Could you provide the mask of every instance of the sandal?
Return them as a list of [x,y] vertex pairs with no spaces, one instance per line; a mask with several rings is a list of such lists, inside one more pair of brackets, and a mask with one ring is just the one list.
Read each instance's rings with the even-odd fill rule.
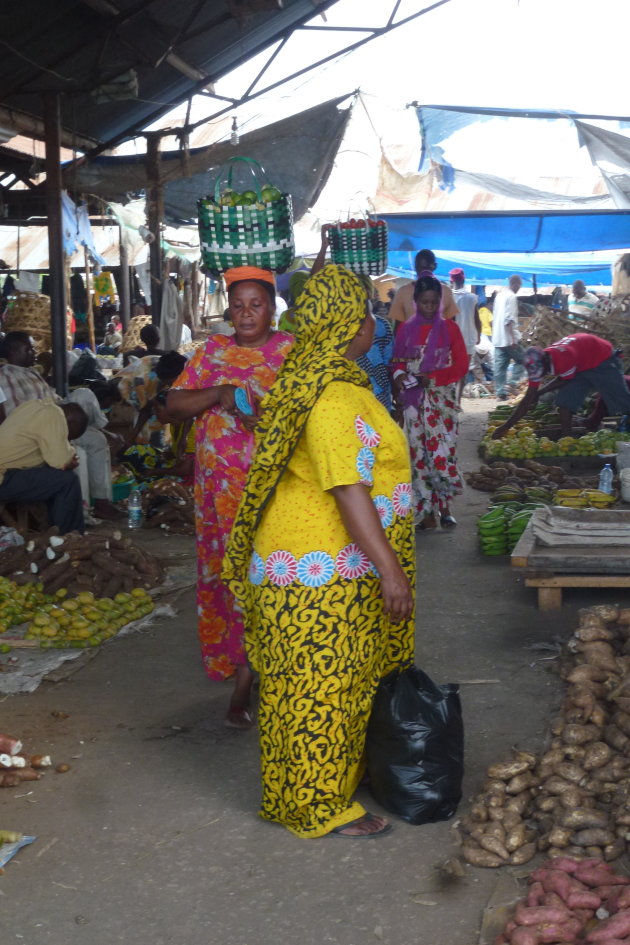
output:
[[421,522],[416,525],[416,530],[426,530],[435,529],[437,526],[435,515],[431,514],[426,516]]
[[348,828],[363,823],[370,822],[375,819],[374,815],[370,813],[366,813],[361,817],[332,829],[326,836],[335,837],[340,837],[344,839],[365,839],[381,837],[391,832],[393,828],[392,824],[388,822],[381,828],[372,832],[355,834],[342,833]]
[[451,513],[441,515],[440,520],[441,525],[445,527],[453,527],[457,525],[456,519],[452,515]]
[[245,707],[231,706],[228,710],[224,719],[224,725],[229,728],[244,730],[251,729],[255,724],[254,719],[249,710]]

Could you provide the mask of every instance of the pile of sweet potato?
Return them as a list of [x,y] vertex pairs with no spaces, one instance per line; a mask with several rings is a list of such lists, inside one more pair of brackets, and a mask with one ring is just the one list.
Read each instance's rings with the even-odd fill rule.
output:
[[549,748],[539,757],[529,752],[517,752],[510,758],[489,767],[483,789],[459,824],[464,859],[472,865],[487,867],[526,863],[539,850],[552,856],[595,857],[612,862],[624,853],[630,834],[630,609],[622,610],[614,606],[600,606],[581,611],[579,625],[565,651],[560,672],[568,685],[560,712],[552,724]]
[[71,596],[87,590],[92,591],[95,597],[113,597],[119,592],[129,592],[135,587],[154,588],[163,581],[163,570],[157,559],[134,544],[118,531],[85,535],[74,532],[59,537],[58,530],[54,527],[30,540],[25,545],[0,552],[0,575],[8,577],[17,584],[40,583],[45,594],[53,594],[65,588]]
[[561,945],[565,943],[588,943],[592,945],[621,945],[630,943],[630,879],[615,873],[609,865],[597,859],[577,859],[557,856],[529,875],[529,889],[526,897],[518,902],[513,915],[502,932],[495,940],[494,945]]

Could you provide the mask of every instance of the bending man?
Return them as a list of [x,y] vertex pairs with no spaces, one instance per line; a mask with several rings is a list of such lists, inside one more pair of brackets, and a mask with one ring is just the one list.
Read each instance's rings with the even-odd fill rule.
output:
[[[630,396],[625,383],[622,364],[611,343],[595,335],[583,333],[578,333],[564,337],[547,348],[531,347],[526,350],[523,363],[529,377],[529,384],[526,394],[507,421],[494,431],[492,439],[499,439],[533,407],[542,394],[557,390],[556,403],[559,409],[562,436],[570,436],[572,415],[578,411],[588,394],[595,391],[601,395],[611,413],[630,414]],[[554,375],[552,380],[541,387],[542,379],[549,375]]]

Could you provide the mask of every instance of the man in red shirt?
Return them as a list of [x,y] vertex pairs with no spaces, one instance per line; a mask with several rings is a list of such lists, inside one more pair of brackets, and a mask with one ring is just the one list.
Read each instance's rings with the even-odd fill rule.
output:
[[[557,390],[556,402],[559,412],[562,435],[571,435],[571,416],[579,410],[588,394],[595,390],[602,396],[610,413],[630,414],[630,395],[625,383],[622,364],[611,343],[593,334],[577,333],[565,337],[546,348],[530,347],[525,353],[523,364],[528,374],[529,386],[523,399],[506,422],[494,431],[493,438],[499,439],[526,414],[542,394]],[[547,375],[555,375],[552,380],[541,387],[541,382]]]

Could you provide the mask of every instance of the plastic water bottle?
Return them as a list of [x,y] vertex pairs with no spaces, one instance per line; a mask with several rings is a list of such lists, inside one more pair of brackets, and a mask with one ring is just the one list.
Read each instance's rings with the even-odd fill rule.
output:
[[599,485],[598,487],[601,492],[612,494],[613,472],[610,464],[605,464],[601,471],[599,479]]
[[143,514],[141,492],[136,488],[134,488],[128,498],[128,527],[133,529],[142,527],[143,521]]

